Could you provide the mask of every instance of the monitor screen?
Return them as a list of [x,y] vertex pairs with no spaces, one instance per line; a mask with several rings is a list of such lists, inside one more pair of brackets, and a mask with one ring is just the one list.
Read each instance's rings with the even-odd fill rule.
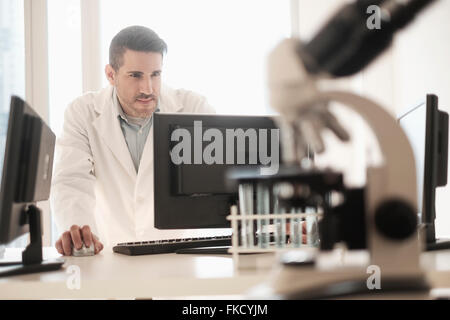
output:
[[426,120],[427,116],[426,112],[427,110],[425,101],[419,103],[399,117],[399,122],[406,134],[410,142],[414,154],[416,165],[417,193],[417,204],[419,217],[419,221],[422,221],[421,218],[423,210],[423,198],[424,176],[425,160]]
[[[279,130],[271,117],[259,116],[239,116],[156,113],[154,117],[154,169],[155,197],[154,209],[155,217],[155,228],[163,229],[230,228],[230,223],[226,218],[229,214],[230,206],[236,203],[238,190],[230,190],[226,183],[226,174],[229,169],[235,166],[261,166],[269,171],[277,170],[280,160]],[[277,143],[271,143],[274,138]]]
[[[0,110],[0,173],[2,172],[3,172],[3,167],[5,154],[6,144],[8,126],[9,110]],[[2,175],[0,174],[0,186],[2,179]]]
[[21,98],[15,96],[11,98],[10,112],[2,112],[0,121],[2,121],[0,143],[1,170],[0,193],[0,243],[7,243],[29,231],[24,214],[28,206],[38,201],[47,200],[49,196],[52,172],[53,156],[55,141],[55,135],[34,110]]
[[49,198],[52,165],[55,140],[55,135],[34,110],[20,97],[12,96],[9,112],[0,109],[1,132],[0,141],[1,145],[0,156],[1,160],[0,203],[0,244],[9,243],[29,231],[29,243],[22,252],[22,260],[0,264],[0,277],[22,274],[57,270],[63,265],[64,261],[59,259],[55,261],[43,260],[42,245],[42,212],[36,205],[37,201],[45,200]]
[[432,94],[428,94],[425,101],[419,103],[402,114],[398,119],[408,138],[414,154],[416,164],[417,180],[418,210],[419,220],[426,231],[426,237],[427,243],[431,243],[435,242],[435,220],[436,216],[435,207],[435,199],[436,187],[447,185],[448,147],[448,113],[438,110],[438,97]]

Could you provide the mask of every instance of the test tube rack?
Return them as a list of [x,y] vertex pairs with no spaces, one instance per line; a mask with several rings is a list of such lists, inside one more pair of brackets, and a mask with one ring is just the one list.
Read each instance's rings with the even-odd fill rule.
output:
[[319,235],[319,220],[323,218],[329,209],[331,191],[336,190],[343,190],[343,181],[342,174],[330,171],[306,170],[292,166],[282,166],[278,173],[270,176],[263,176],[257,168],[238,168],[229,172],[228,177],[231,184],[238,192],[238,200],[230,206],[230,213],[227,218],[230,222],[232,229],[232,245],[229,251],[233,256],[235,263],[239,265],[239,256],[243,254],[256,253],[264,253],[317,248],[322,245]]
[[[311,249],[319,247],[318,222],[322,215],[321,211],[314,212],[310,210],[302,213],[276,213],[262,214],[258,213],[250,214],[240,214],[236,205],[230,207],[230,215],[226,217],[230,221],[232,229],[232,245],[228,252],[232,254],[234,265],[240,267],[240,254],[267,253],[274,253],[286,251]],[[256,235],[256,231],[249,235],[248,230],[254,230],[250,225],[254,226],[255,224],[260,227],[256,229],[260,235]],[[273,231],[275,241],[270,241],[270,237],[269,233],[271,228],[263,229],[271,226]],[[271,220],[274,224],[269,224]]]

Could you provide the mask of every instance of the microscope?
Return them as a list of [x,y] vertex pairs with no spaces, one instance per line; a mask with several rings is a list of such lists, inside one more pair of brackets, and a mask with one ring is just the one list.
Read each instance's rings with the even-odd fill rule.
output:
[[[342,7],[308,43],[292,38],[284,40],[270,54],[268,60],[268,75],[271,106],[281,114],[276,120],[281,132],[281,145],[283,164],[277,174],[263,176],[240,171],[230,177],[241,186],[249,185],[266,186],[266,190],[271,190],[270,198],[284,208],[284,212],[296,212],[292,208],[321,207],[321,218],[318,223],[319,237],[319,250],[314,260],[333,251],[336,244],[343,244],[350,250],[366,250],[369,255],[369,265],[376,267],[381,276],[381,289],[372,291],[368,286],[366,269],[342,268],[318,274],[319,280],[315,282],[308,278],[319,271],[317,266],[309,267],[310,273],[299,263],[286,262],[253,297],[292,299],[337,297],[378,292],[408,292],[427,293],[430,288],[419,262],[422,243],[418,230],[416,175],[414,155],[407,137],[395,119],[382,107],[369,99],[347,92],[329,90],[323,87],[322,82],[352,75],[362,70],[390,45],[395,33],[409,23],[434,0],[358,0]],[[348,188],[341,173],[314,168],[310,159],[311,150],[317,154],[323,152],[325,147],[322,137],[325,130],[330,130],[342,141],[350,141],[349,135],[330,110],[330,104],[336,102],[342,104],[358,113],[367,123],[375,135],[383,159],[381,164],[366,168],[366,185],[361,188]],[[373,29],[368,26],[368,7],[375,5],[378,10],[379,25]],[[340,195],[341,202],[334,204],[332,200],[334,194]],[[239,201],[246,205],[245,193],[241,193]]]

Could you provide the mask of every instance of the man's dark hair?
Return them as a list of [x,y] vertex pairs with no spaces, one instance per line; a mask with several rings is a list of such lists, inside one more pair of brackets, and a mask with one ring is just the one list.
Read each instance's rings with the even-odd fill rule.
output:
[[161,53],[163,56],[167,50],[167,45],[154,31],[146,27],[140,26],[131,26],[121,30],[112,40],[109,49],[109,63],[117,72],[123,63],[123,55],[126,49],[143,52],[154,52]]

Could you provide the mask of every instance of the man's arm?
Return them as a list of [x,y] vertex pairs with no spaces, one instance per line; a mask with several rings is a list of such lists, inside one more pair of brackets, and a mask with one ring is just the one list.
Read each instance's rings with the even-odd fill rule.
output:
[[83,106],[76,101],[66,109],[62,135],[57,140],[55,151],[55,162],[50,200],[52,211],[56,220],[58,230],[63,232],[60,238],[56,243],[56,247],[61,254],[72,255],[72,246],[78,249],[84,244],[89,247],[94,244],[96,254],[104,247],[93,233],[97,232],[94,214],[95,206],[95,179],[94,162],[89,142],[86,125],[86,112],[83,112]]

